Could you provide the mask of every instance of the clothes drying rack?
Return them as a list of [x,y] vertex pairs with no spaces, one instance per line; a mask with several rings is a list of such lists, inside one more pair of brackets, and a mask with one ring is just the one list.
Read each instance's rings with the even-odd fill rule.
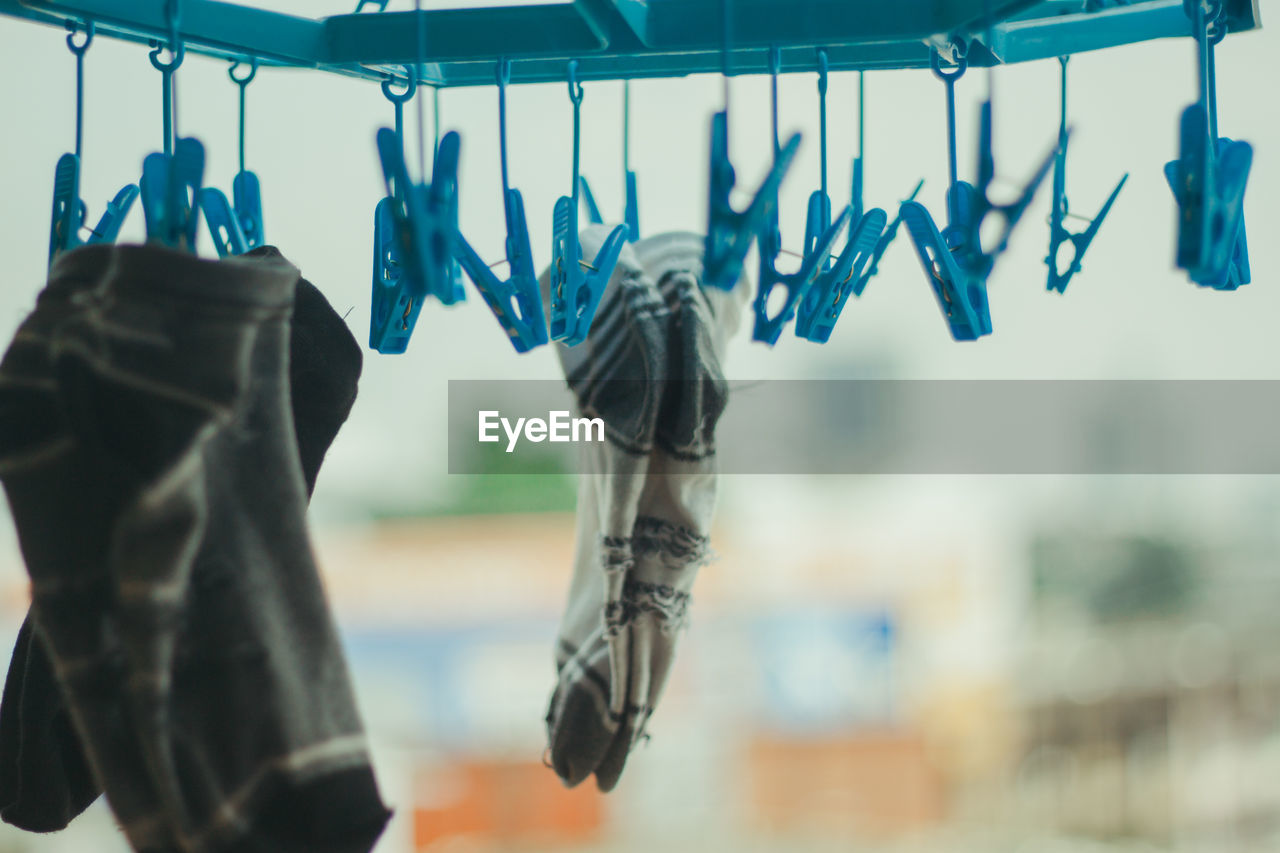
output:
[[[375,212],[370,348],[389,354],[404,353],[426,297],[451,305],[465,299],[464,267],[518,353],[555,341],[571,347],[585,340],[624,241],[639,238],[635,181],[624,146],[626,216],[589,262],[579,242],[579,205],[586,201],[592,221],[602,221],[579,167],[580,106],[586,81],[668,78],[719,71],[725,78],[725,107],[712,117],[704,286],[733,289],[752,242],[759,243],[762,270],[756,297],[754,339],[772,345],[793,318],[799,337],[825,344],[850,295],[860,295],[900,226],[905,226],[954,340],[973,341],[992,333],[986,286],[994,264],[1051,168],[1054,174],[1047,289],[1063,293],[1128,177],[1123,177],[1084,231],[1069,231],[1065,183],[1068,138],[1066,61],[1073,54],[1165,37],[1195,37],[1200,75],[1198,100],[1182,112],[1179,157],[1164,167],[1179,213],[1177,264],[1198,285],[1229,291],[1251,282],[1243,204],[1253,153],[1248,143],[1218,136],[1214,46],[1227,35],[1261,27],[1258,0],[588,0],[479,8],[431,8],[388,12],[388,0],[359,0],[353,12],[312,19],[219,0],[0,0],[0,14],[72,30],[66,43],[77,60],[77,147],[58,161],[49,260],[81,243],[86,207],[78,196],[82,57],[94,35],[147,44],[164,84],[164,151],[146,157],[140,187],[128,186],[112,201],[90,240],[112,240],[135,198],[141,197],[149,241],[194,252],[201,210],[221,256],[243,253],[263,241],[260,184],[244,163],[244,89],[260,67],[314,69],[376,81],[396,109],[396,127],[379,130],[376,143],[388,193]],[[862,210],[861,103],[851,202],[837,216],[828,191],[825,108],[828,72],[927,68],[947,86],[949,176],[946,219],[937,219],[912,192],[891,223],[883,209]],[[436,140],[430,178],[410,179],[402,130],[403,106],[421,85],[435,89],[497,84],[509,278],[497,278],[458,229],[458,133]],[[1014,202],[996,203],[987,192],[994,179],[991,84],[981,112],[976,181],[958,179],[954,85],[966,69],[1054,58],[1062,62],[1060,127],[1056,144]],[[505,86],[514,83],[567,82],[574,118],[572,185],[555,204],[549,306],[544,317],[522,200],[506,179]],[[233,185],[234,205],[218,189],[202,187],[205,149],[196,138],[177,138],[172,77],[187,52],[232,61],[231,78],[241,89],[241,167]],[[789,72],[817,72],[821,104],[821,190],[811,195],[801,269],[787,274],[773,266],[782,246],[776,209],[779,188],[799,144],[798,133],[782,145],[777,128],[777,76]],[[773,75],[774,164],[745,209],[729,203],[736,178],[729,154],[729,77],[760,72]],[[781,309],[771,314],[769,296],[776,286],[788,291]],[[982,236],[986,221],[999,221],[999,239],[987,245]],[[847,227],[850,236],[834,258],[834,243]],[[1065,271],[1058,261],[1070,249]]]
[[[387,0],[360,0],[356,12],[311,19],[218,0],[184,0],[178,33],[188,52],[227,59],[255,57],[261,65],[313,69],[381,81],[419,62],[419,30],[425,37],[419,83],[439,88],[494,84],[493,63],[502,57],[511,61],[510,83],[563,82],[565,61],[577,58],[580,81],[676,77],[722,69],[722,0],[575,0],[565,3],[482,8],[386,12]],[[780,47],[780,71],[813,71],[813,49],[826,48],[830,71],[928,68],[934,48],[963,39],[969,44],[968,65],[980,67],[1049,58],[1166,37],[1186,37],[1189,25],[1182,0],[736,0],[730,35],[733,74],[769,73],[768,47]],[[0,14],[58,27],[70,20],[94,23],[97,35],[143,43],[161,42],[169,37],[164,0],[0,0]],[[1228,0],[1227,29],[1235,34],[1261,26],[1258,0]]]

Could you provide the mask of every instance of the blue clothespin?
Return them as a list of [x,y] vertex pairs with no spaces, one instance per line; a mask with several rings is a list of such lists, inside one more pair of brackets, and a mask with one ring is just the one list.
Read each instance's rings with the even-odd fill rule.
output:
[[579,181],[582,202],[586,207],[588,222],[592,224],[603,224],[603,218],[588,181],[585,176],[580,176]]
[[[865,72],[858,71],[858,154],[852,161],[851,204],[854,214],[850,224],[851,237],[848,246],[857,246],[872,236],[870,230],[861,231],[861,222],[865,211],[863,190],[865,169]],[[838,268],[844,260],[849,261],[853,274],[852,294],[860,297],[871,279],[878,273],[879,263],[896,237],[901,221],[899,214],[885,227],[882,221],[879,226],[879,232],[874,235],[874,249],[867,260],[859,249],[849,259],[841,258],[836,262]],[[924,184],[922,179],[905,201],[913,201]],[[844,301],[836,294],[829,294],[842,305]],[[826,341],[811,337],[816,342]]]
[[[1059,60],[1061,68],[1061,83],[1059,148],[1055,158],[1050,226],[1050,244],[1046,263],[1049,267],[1047,289],[1063,293],[1074,275],[1080,271],[1083,258],[1127,180],[1128,173],[1122,177],[1097,214],[1083,232],[1073,233],[1066,229],[1064,222],[1070,214],[1065,188],[1066,178],[1066,161],[1068,146],[1068,131],[1066,122],[1067,66],[1069,56],[1061,56]],[[1065,272],[1060,271],[1059,257],[1062,247],[1069,243],[1073,251],[1070,264]]]
[[628,232],[627,225],[616,226],[605,239],[588,269],[584,272],[579,238],[578,217],[580,182],[580,108],[584,93],[577,79],[577,60],[570,60],[568,68],[568,87],[574,115],[573,176],[572,195],[558,199],[553,209],[553,235],[550,289],[549,337],[567,346],[577,345],[586,339],[601,298],[615,268]]
[[[753,305],[755,317],[752,339],[772,345],[776,343],[784,327],[796,314],[797,309],[819,275],[830,268],[830,254],[835,241],[848,223],[853,212],[846,206],[833,225],[826,176],[826,119],[827,59],[825,51],[818,50],[821,135],[821,153],[820,158],[821,188],[810,195],[807,210],[805,243],[800,268],[790,275],[778,272],[776,265],[782,247],[777,204],[772,206],[766,226],[758,235],[758,250],[760,259],[758,289]],[[772,47],[769,51],[773,137],[775,159],[779,153],[777,83],[780,66],[780,50]],[[786,288],[787,298],[774,316],[769,316],[769,299],[776,285]]]
[[250,62],[250,72],[243,77],[237,77],[236,70],[244,63],[235,60],[228,70],[228,76],[239,88],[239,171],[233,180],[232,187],[234,206],[220,189],[206,188],[200,191],[199,203],[220,258],[242,254],[264,243],[261,191],[257,176],[245,169],[245,116],[246,88],[257,74],[258,60],[254,57]]
[[202,188],[199,194],[199,203],[218,255],[221,258],[243,254],[250,249],[240,221],[235,211],[223,192],[214,188]]
[[722,75],[724,83],[724,109],[712,116],[709,165],[708,220],[703,263],[703,285],[730,291],[737,285],[744,260],[752,241],[769,223],[778,202],[778,190],[800,144],[801,134],[793,134],[779,151],[775,142],[775,155],[773,164],[748,206],[742,211],[735,211],[730,203],[730,195],[736,182],[736,174],[729,157],[729,104],[731,68],[732,1],[723,0],[722,13],[723,37],[721,47]]
[[920,202],[910,201],[901,204],[899,215],[906,227],[954,340],[974,340],[992,331],[986,291],[986,270],[962,268],[956,253],[967,262],[973,261],[966,245],[973,211],[973,186],[958,180],[956,163],[954,85],[967,69],[967,59],[960,55],[955,71],[943,71],[936,50],[931,58],[934,74],[945,82],[947,93],[949,162],[950,185],[947,192],[948,224],[946,232],[940,232],[928,211]]
[[140,190],[148,241],[195,254],[199,219],[197,212],[205,164],[205,151],[203,145],[194,138],[177,139],[172,154],[156,152],[147,156],[144,160]]
[[730,203],[730,194],[736,181],[735,171],[729,159],[728,142],[728,112],[722,111],[712,115],[708,225],[704,255],[704,285],[732,291],[739,278],[743,262],[753,240],[768,222],[776,207],[779,186],[795,155],[800,143],[800,134],[795,133],[777,153],[773,164],[749,205],[742,211],[735,211]]
[[139,186],[130,184],[120,190],[107,205],[97,225],[93,227],[89,239],[85,242],[89,244],[108,243],[114,243],[125,220],[140,192]]
[[901,210],[901,205],[915,200],[924,184],[923,178],[917,184],[908,197],[899,203],[899,213],[884,228],[882,233],[876,243],[864,272],[858,276],[854,290],[855,295],[860,296],[868,283],[878,272],[878,266],[888,248],[893,242],[902,223]]
[[857,154],[852,161],[851,198],[851,206],[853,214],[851,226],[856,228],[865,211],[864,206],[864,173],[865,109],[865,87],[864,72],[858,71],[858,147]]
[[[198,211],[205,166],[205,148],[195,138],[178,138],[174,118],[175,110],[173,76],[185,59],[185,48],[177,36],[177,3],[170,2],[166,4],[166,15],[170,30],[169,45],[157,45],[149,54],[151,65],[162,73],[164,151],[152,153],[144,159],[140,190],[148,241],[195,254],[199,220]],[[171,60],[161,61],[159,56],[167,48],[171,51]]]
[[406,349],[425,297],[430,294],[447,305],[458,300],[450,270],[456,237],[457,173],[461,139],[455,131],[445,135],[437,152],[430,185],[412,185],[409,181],[400,137],[393,129],[381,128],[377,135],[377,145],[389,194],[375,210],[375,245],[378,252],[372,301],[370,347],[384,354],[401,354]]
[[860,296],[869,278],[862,278],[862,271],[870,261],[881,240],[887,218],[885,211],[877,208],[865,213],[855,225],[850,219],[848,242],[834,264],[819,274],[797,312],[796,335],[816,343],[826,343],[850,295]]
[[247,170],[245,166],[246,93],[248,85],[255,79],[258,68],[258,61],[255,57],[250,59],[250,71],[245,77],[237,77],[235,71],[242,63],[234,62],[228,71],[228,77],[239,86],[239,170],[233,181],[232,187],[234,203],[234,211],[244,237],[247,249],[254,249],[264,244],[265,239],[264,232],[262,198],[259,179],[255,173]]
[[139,192],[137,185],[130,184],[121,189],[107,205],[102,217],[85,240],[79,235],[87,220],[87,207],[80,197],[80,175],[83,133],[84,56],[93,40],[95,29],[92,22],[84,24],[85,37],[82,43],[76,44],[76,34],[81,25],[69,20],[67,26],[69,33],[66,40],[69,49],[76,58],[77,68],[75,153],[63,154],[55,168],[52,218],[49,248],[49,264],[60,254],[85,244],[106,243],[114,242]]
[[1244,221],[1243,202],[1252,163],[1252,148],[1248,143],[1218,137],[1216,106],[1216,74],[1214,48],[1227,32],[1222,0],[1211,0],[1208,15],[1202,4],[1183,3],[1195,27],[1200,69],[1200,99],[1184,111],[1180,121],[1180,158],[1165,165],[1165,174],[1180,209],[1176,262],[1196,283],[1221,290],[1234,290],[1251,281]]
[[234,211],[246,240],[247,249],[252,249],[263,245],[265,240],[263,223],[262,198],[259,180],[256,174],[250,171],[241,171],[235,177],[232,184],[234,204]]
[[926,208],[915,201],[902,204],[900,215],[907,228],[953,337],[957,341],[974,340],[992,331],[986,288],[986,272],[971,272],[960,267],[949,243],[938,230]]
[[[1007,247],[1011,233],[1025,212],[1052,165],[1056,150],[1050,152],[1017,199],[1009,204],[993,204],[987,193],[995,177],[994,158],[992,152],[992,104],[989,98],[981,107],[977,186],[958,180],[956,165],[954,85],[967,68],[967,60],[960,55],[956,71],[943,72],[937,51],[930,57],[934,73],[947,85],[947,96],[950,187],[947,192],[948,225],[940,232],[927,210],[920,202],[908,201],[901,206],[900,212],[954,340],[974,340],[992,332],[987,292],[987,281],[996,259]],[[999,214],[1003,220],[1002,228],[992,250],[984,248],[980,238],[983,222],[992,213]]]
[[640,233],[638,219],[638,198],[636,173],[630,169],[629,146],[630,92],[630,80],[625,80],[624,87],[623,166],[624,170],[625,190],[624,221],[628,228],[628,242],[635,242],[640,239]]
[[[860,276],[881,236],[888,216],[878,208],[864,214],[862,176],[863,161],[860,152],[853,162],[853,177],[851,191],[851,204],[846,210],[851,214],[848,221],[849,237],[844,248],[833,264],[828,259],[824,261],[808,293],[797,308],[796,335],[819,344],[827,341],[850,295],[860,295],[865,285]],[[823,221],[829,221],[830,201],[826,194],[826,53],[819,51],[820,77],[822,182],[825,189],[811,197],[811,214],[817,209]],[[806,237],[806,250],[815,243],[817,231],[811,218]],[[860,113],[862,100],[862,79],[859,75]],[[862,150],[860,117],[859,152]]]
[[49,247],[49,264],[51,265],[57,255],[78,245],[79,230],[83,224],[86,214],[86,207],[79,197],[79,182],[80,160],[75,154],[65,154],[60,157],[55,170],[52,217]]
[[539,285],[535,271],[523,202],[520,192],[509,187],[506,145],[506,117],[505,94],[510,72],[509,62],[501,60],[498,69],[500,154],[507,238],[505,247],[510,272],[505,282],[495,275],[460,233],[456,237],[455,251],[459,261],[506,333],[518,354],[549,342],[547,325]]
[[[628,228],[627,242],[635,243],[639,238],[637,186],[636,174],[630,169],[629,150],[629,99],[630,81],[624,81],[623,163],[625,190],[625,201],[623,219]],[[587,179],[584,175],[579,179],[583,205],[586,206],[588,221],[593,224],[603,224],[604,220]]]
[[403,105],[417,92],[416,71],[407,67],[405,92],[394,94],[390,78],[382,83],[382,92],[395,107],[395,129],[381,128],[375,138],[388,195],[375,208],[374,257],[369,346],[382,354],[400,354],[406,351],[425,297],[430,294],[445,304],[452,304],[466,297],[455,278],[453,253],[457,230],[457,175],[461,139],[455,131],[445,135],[436,150],[431,183],[417,186],[409,179],[403,144]]
[[[456,254],[449,260],[446,278],[442,286],[442,292],[448,297],[441,300],[445,304],[453,305],[466,299],[466,290],[463,271]],[[433,165],[439,157],[441,145],[440,124],[440,90],[438,86],[432,86],[433,106]],[[446,192],[457,195],[457,175],[447,175],[442,172],[439,176],[433,171],[432,178],[433,183],[439,180]],[[459,204],[454,204],[450,206],[451,229],[456,236],[459,228]]]

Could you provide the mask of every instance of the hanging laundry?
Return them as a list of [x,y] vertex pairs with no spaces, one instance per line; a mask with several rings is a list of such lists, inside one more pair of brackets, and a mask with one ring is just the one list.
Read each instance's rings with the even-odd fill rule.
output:
[[[602,792],[615,788],[630,750],[641,740],[668,679],[679,632],[686,623],[692,585],[699,568],[710,559],[709,536],[718,482],[713,435],[728,396],[720,361],[728,338],[736,331],[751,286],[742,280],[731,291],[701,287],[704,238],[691,234],[661,234],[624,247],[592,331],[583,347],[559,350],[562,365],[581,414],[604,419],[606,442],[582,445],[574,571],[556,648],[557,681],[547,716],[551,766],[569,787],[594,774]],[[607,231],[598,227],[582,232],[583,247],[600,245]]]
[[[314,565],[305,525],[306,494],[324,450],[352,405],[360,350],[324,300],[307,286],[297,290],[298,357],[290,368],[290,317],[298,270],[265,248],[253,257],[211,262],[160,248],[95,246],[69,253],[53,266],[50,284],[0,364],[0,468],[33,584],[31,640],[44,643],[92,771],[135,850],[369,851],[389,817],[376,788],[345,665]],[[78,782],[65,802],[82,809],[86,788]],[[298,447],[308,447],[310,473],[304,473]],[[314,394],[308,407],[298,406],[304,387]],[[71,754],[63,731],[53,748]],[[288,405],[292,380],[298,429]]]
[[[43,638],[35,633],[29,614],[19,631],[0,703],[0,819],[32,833],[62,830],[103,792],[101,786],[93,779],[62,692],[55,678]],[[295,294],[289,348],[290,386],[294,428],[308,497],[312,493],[323,458],[354,404],[362,363],[361,349],[339,315],[311,282],[300,278]],[[244,257],[281,258],[276,247],[266,246],[249,251]],[[47,290],[40,299],[56,298]]]

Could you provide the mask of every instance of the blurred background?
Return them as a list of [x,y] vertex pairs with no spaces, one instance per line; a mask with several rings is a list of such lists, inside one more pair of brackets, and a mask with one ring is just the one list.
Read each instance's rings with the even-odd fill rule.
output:
[[[1280,848],[1280,532],[1280,484],[1272,477],[725,477],[712,544],[719,556],[700,576],[689,629],[648,743],[633,754],[617,791],[602,797],[589,783],[568,792],[541,763],[555,630],[571,570],[575,484],[567,475],[451,476],[446,473],[447,379],[556,379],[551,349],[515,356],[480,299],[455,308],[427,305],[406,356],[367,354],[359,402],[326,462],[311,509],[315,541],[356,680],[386,797],[397,811],[378,853],[435,851],[852,850],[885,851],[1272,851]],[[1280,379],[1275,353],[1277,164],[1280,124],[1271,91],[1280,31],[1233,35],[1217,51],[1221,131],[1256,146],[1247,206],[1255,283],[1233,294],[1198,289],[1172,268],[1175,212],[1160,168],[1176,155],[1178,112],[1196,96],[1193,42],[1173,39],[1077,56],[1071,63],[1071,209],[1091,216],[1124,171],[1132,177],[1065,297],[1044,291],[1048,195],[1043,189],[990,282],[995,335],[976,343],[952,343],[904,233],[825,347],[787,336],[772,350],[739,333],[726,360],[735,383],[765,378]],[[372,138],[393,116],[376,85],[318,73],[265,69],[248,89],[248,166],[262,177],[267,234],[366,339],[373,209],[384,192]],[[60,31],[0,18],[0,255],[6,263],[0,322],[6,340],[31,306],[44,278],[53,165],[74,143],[74,63]],[[633,83],[631,166],[639,173],[641,232],[704,228],[708,116],[721,104],[718,76]],[[143,48],[97,39],[88,54],[83,192],[93,218],[161,142],[160,81]],[[892,211],[921,177],[924,201],[941,210],[946,174],[944,89],[926,70],[867,74],[866,203]],[[561,84],[515,87],[508,93],[512,183],[524,193],[538,264],[548,261],[552,202],[570,190],[571,107]],[[463,134],[462,229],[486,259],[503,255],[494,89],[444,90],[440,123]],[[1046,61],[997,70],[996,158],[1010,194],[1056,141],[1058,63]],[[191,55],[178,73],[180,131],[207,144],[207,185],[228,186],[236,168],[236,92],[223,64]],[[781,82],[782,124],[807,138],[781,194],[784,243],[799,249],[806,195],[818,185],[816,74],[792,74]],[[586,85],[582,165],[604,210],[622,212],[621,84]],[[732,152],[742,186],[753,188],[770,155],[767,77],[735,80]],[[101,801],[63,833],[40,838],[0,827],[3,853],[100,853],[125,849]],[[856,74],[831,77],[831,177],[836,204],[845,203],[855,136]],[[7,512],[0,523],[0,645],[7,649],[27,607],[26,579]],[[987,93],[987,73],[972,72],[958,85],[961,176],[972,175],[978,101]],[[252,5],[311,16],[349,12],[350,3],[264,0]],[[142,239],[142,215],[135,210],[123,239]]]

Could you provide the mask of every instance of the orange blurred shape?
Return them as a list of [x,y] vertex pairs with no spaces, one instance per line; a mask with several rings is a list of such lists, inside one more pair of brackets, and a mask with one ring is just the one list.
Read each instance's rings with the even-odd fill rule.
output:
[[832,831],[878,836],[897,835],[932,826],[944,818],[943,783],[940,772],[932,763],[922,737],[911,733],[881,733],[855,736],[792,738],[766,735],[754,737],[748,751],[750,801],[760,829],[777,832]]
[[590,780],[572,790],[566,789],[553,771],[537,762],[476,761],[461,762],[445,767],[433,767],[420,780],[418,802],[414,811],[414,842],[416,851],[426,851],[443,842],[464,838],[481,846],[513,843],[559,845],[589,842],[600,839],[603,818],[603,799]]

